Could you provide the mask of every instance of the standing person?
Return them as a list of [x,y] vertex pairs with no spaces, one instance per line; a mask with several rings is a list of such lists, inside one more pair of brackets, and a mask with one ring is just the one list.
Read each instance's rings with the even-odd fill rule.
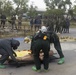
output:
[[64,18],[64,16],[61,20],[61,25],[62,27],[61,32],[64,33],[65,31],[66,22]]
[[4,14],[1,14],[1,26],[4,28],[5,27],[6,17]]
[[62,29],[63,33],[66,33],[66,19],[64,18],[62,23],[63,23]]
[[54,19],[50,19],[50,17],[47,24],[48,24],[47,28],[48,27],[50,31],[54,31]]
[[56,34],[58,31],[58,16],[56,19],[55,25],[56,23],[55,30]]
[[46,26],[47,26],[47,25],[48,21],[47,23],[48,19],[46,15],[43,19],[43,25]]
[[14,14],[11,18],[12,29],[13,31],[14,27],[17,29],[16,22],[15,24],[16,18]]
[[9,56],[10,56],[12,60],[16,62],[17,65],[18,63],[15,57],[16,55],[16,53],[12,50],[16,50],[20,44],[21,43],[17,40],[13,39],[2,39],[4,40],[0,40],[0,54],[2,55],[0,59],[0,68],[4,68],[6,67],[2,64],[7,60],[8,60]]
[[40,17],[38,17],[38,27],[39,25],[38,29],[40,29],[42,24],[42,21]]
[[49,37],[46,32],[47,32],[47,30],[45,26],[42,26],[39,32],[38,32],[33,36],[32,41],[31,47],[32,46],[31,48],[34,56],[34,59],[36,68],[34,67],[31,68],[36,71],[40,71],[41,69],[41,61],[39,57],[40,50],[42,50],[44,54],[43,63],[45,72],[46,71],[47,71],[49,67],[49,54],[50,46]]
[[42,23],[40,18],[38,17],[36,17],[34,21],[35,27],[35,31],[39,30],[41,27],[41,23]]
[[69,33],[70,22],[68,18],[66,18],[66,33]]
[[[65,60],[64,59],[64,55],[62,51],[62,50],[59,39],[58,35],[54,32],[48,31],[47,32],[49,35],[50,39],[50,43],[53,43],[55,48],[57,51],[60,57],[60,61],[59,59],[58,64],[63,64]],[[33,50],[35,42],[35,41],[31,43],[31,51],[32,49]],[[33,52],[34,51],[32,51],[32,52]]]
[[57,51],[60,57],[60,61],[59,59],[58,64],[63,64],[64,62],[64,57],[60,43],[58,35],[54,32],[48,31],[48,33],[50,36],[50,43],[53,43],[55,48]]
[[30,24],[31,30],[33,30],[33,26],[34,22],[33,18],[30,19]]
[[18,29],[20,30],[21,29],[22,21],[22,17],[20,15],[18,18]]

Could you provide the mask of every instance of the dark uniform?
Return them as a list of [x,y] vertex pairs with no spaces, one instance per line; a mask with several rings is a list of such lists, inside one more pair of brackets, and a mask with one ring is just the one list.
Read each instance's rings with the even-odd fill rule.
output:
[[22,17],[20,15],[18,18],[18,29],[20,30],[21,29],[22,21]]
[[[13,61],[17,62],[17,60],[15,58],[16,55],[14,51],[13,50],[17,49],[20,44],[19,41],[12,39],[2,39],[4,40],[0,40],[0,54],[2,55],[0,59],[0,64],[2,64],[7,60],[9,56],[11,57]],[[14,54],[14,55],[13,56],[13,54]]]
[[59,38],[56,33],[50,31],[48,32],[50,35],[50,43],[53,43],[55,48],[57,51],[60,57],[61,58],[65,57],[64,56],[62,52],[61,46],[60,43]]
[[31,48],[32,52],[33,50],[34,59],[36,67],[37,70],[41,69],[41,62],[39,56],[40,51],[41,49],[44,53],[44,57],[43,61],[44,69],[47,70],[48,70],[49,64],[49,54],[50,46],[49,35],[47,33],[43,33],[40,31],[34,35],[32,39]]
[[5,27],[6,17],[6,16],[2,14],[1,17],[1,24],[3,28]]
[[34,22],[33,18],[30,20],[30,25],[32,31],[33,29]]
[[39,30],[40,27],[41,29],[41,19],[40,18],[36,18],[34,21],[35,27],[35,31]]
[[69,33],[70,21],[67,17],[66,20],[66,33]]
[[16,22],[15,24],[16,18],[17,17],[13,16],[11,18],[12,29],[14,29],[14,26],[17,30]]

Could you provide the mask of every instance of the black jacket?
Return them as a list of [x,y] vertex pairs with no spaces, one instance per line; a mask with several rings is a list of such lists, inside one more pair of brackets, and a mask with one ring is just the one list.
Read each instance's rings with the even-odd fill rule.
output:
[[5,51],[9,54],[7,55],[11,56],[11,57],[15,62],[16,60],[13,54],[14,54],[14,51],[13,50],[17,49],[20,44],[21,43],[17,40],[13,39],[2,39],[4,40],[0,40],[0,49],[6,50]]
[[48,31],[48,33],[50,36],[50,43],[55,43],[59,42],[59,38],[57,34],[54,32]]
[[[61,48],[59,38],[58,36],[55,32],[47,31],[48,41],[51,43],[53,43],[56,50],[61,50]],[[35,43],[35,40],[38,39],[42,37],[43,39],[43,35],[40,33],[37,34],[37,33],[33,36],[31,44],[31,48],[30,48],[32,51]]]
[[33,50],[34,46],[36,42],[36,40],[40,40],[38,39],[43,40],[44,40],[44,36],[48,37],[46,39],[50,44],[50,37],[48,33],[46,32],[47,33],[43,33],[40,31],[36,33],[32,36],[32,37],[30,50]]

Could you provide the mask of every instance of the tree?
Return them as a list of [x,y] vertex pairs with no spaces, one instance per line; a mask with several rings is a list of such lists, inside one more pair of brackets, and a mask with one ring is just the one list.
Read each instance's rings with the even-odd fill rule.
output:
[[74,5],[74,6],[71,12],[70,12],[73,17],[75,17],[76,15],[76,5]]
[[3,8],[2,9],[4,10],[2,10],[5,15],[10,16],[12,13],[14,9],[13,8],[11,1],[7,1],[7,0],[3,3]]
[[47,7],[53,9],[61,9],[63,6],[65,8],[66,5],[69,5],[69,8],[71,8],[71,4],[72,4],[70,0],[44,0],[44,2],[45,2]]
[[47,7],[51,9],[54,9],[58,8],[59,4],[60,4],[61,0],[44,0],[44,2],[45,2]]
[[[47,8],[47,12],[49,12],[52,14],[59,14],[57,15],[61,14],[59,15],[64,14],[62,12],[64,11],[65,12],[67,9],[66,5],[69,5],[69,9],[70,9],[72,4],[70,0],[44,0],[44,1],[46,4]],[[48,10],[49,10],[50,11],[48,11]]]
[[45,13],[45,14],[50,16],[51,15],[62,15],[66,12],[62,9],[53,9],[51,10],[47,10]]
[[65,5],[69,5],[69,9],[71,9],[71,6],[72,4],[70,0],[65,0]]
[[0,0],[0,15],[2,12],[2,8],[3,2]]
[[27,6],[27,2],[30,0],[13,0],[13,1],[16,5],[17,6],[16,9],[16,14],[21,14],[26,13],[28,5]]
[[35,6],[34,8],[33,4],[32,4],[29,9],[28,12],[28,16],[33,17],[35,17],[37,14],[37,7]]
[[68,14],[71,15],[72,19],[73,17],[73,10],[71,8],[69,11],[68,9]]
[[76,14],[76,5],[74,5],[74,8],[73,10]]

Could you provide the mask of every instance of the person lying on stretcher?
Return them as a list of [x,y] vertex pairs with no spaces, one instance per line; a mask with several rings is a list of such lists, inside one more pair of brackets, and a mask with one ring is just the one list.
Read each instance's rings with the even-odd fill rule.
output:
[[[23,57],[16,57],[16,59],[20,62],[26,62],[24,63],[34,62],[34,59],[32,54],[30,53],[28,54]],[[49,61],[51,61],[51,59],[57,59],[57,57],[53,56],[54,54],[52,50],[50,50],[49,53]],[[44,54],[41,50],[39,58],[42,60],[40,61],[42,61],[44,57]],[[9,60],[11,60],[10,58]]]
[[[30,54],[28,54],[23,57],[17,57],[15,58],[19,61],[34,61],[33,55],[29,53]],[[44,54],[41,50],[39,58],[42,60],[43,60]],[[53,51],[51,50],[50,49],[49,54],[50,57],[53,56]]]

